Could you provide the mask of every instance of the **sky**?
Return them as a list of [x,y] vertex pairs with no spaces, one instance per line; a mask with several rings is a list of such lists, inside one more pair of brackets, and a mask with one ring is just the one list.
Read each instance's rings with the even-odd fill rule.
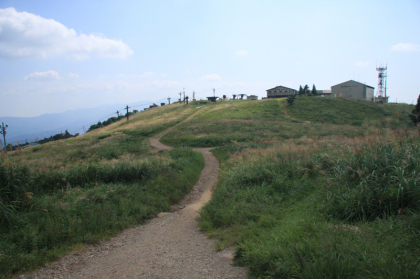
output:
[[47,113],[55,113],[82,108],[92,108],[107,104],[125,104],[147,100],[153,101],[169,97],[174,101],[183,90],[191,99],[193,90],[197,99],[213,95],[213,87],[217,96],[239,94],[266,96],[266,90],[281,85],[296,89],[307,84],[321,90],[329,89],[334,85],[353,79],[377,88],[378,81],[376,65],[388,65],[387,94],[391,102],[415,103],[419,94],[420,60],[420,0],[372,0],[354,1],[328,0],[323,1],[307,0],[282,1],[278,0],[219,0],[93,1],[1,0],[0,7],[0,116],[32,117]]

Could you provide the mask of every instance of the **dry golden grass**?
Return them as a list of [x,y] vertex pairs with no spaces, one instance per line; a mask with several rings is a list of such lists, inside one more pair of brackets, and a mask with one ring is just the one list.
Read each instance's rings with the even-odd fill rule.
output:
[[[401,136],[418,136],[417,131],[397,131],[389,129],[388,130],[378,131],[370,135],[359,137],[352,137],[354,138],[333,136],[329,137],[309,137],[305,136],[297,139],[282,140],[284,141],[275,140],[269,141],[273,146],[266,148],[248,148],[239,153],[233,154],[229,161],[232,164],[236,164],[244,162],[257,162],[262,159],[267,160],[274,160],[284,157],[299,155],[309,158],[311,154],[324,151],[327,152],[343,154],[348,153],[357,154],[362,148],[371,147],[378,144],[395,143],[399,143],[401,139]],[[261,142],[269,142],[261,139]]]
[[124,131],[152,131],[157,127],[181,121],[196,111],[197,106],[186,106],[177,104],[173,104],[169,106],[158,107],[141,112],[131,116],[128,122],[124,119],[103,128],[97,129],[77,137],[68,139],[51,142],[38,146],[29,147],[23,150],[8,152],[1,151],[2,162],[9,162],[27,166],[31,171],[48,172],[56,170],[66,170],[77,164],[85,164],[93,162],[101,164],[114,164],[120,160],[135,163],[144,159],[138,154],[123,154],[115,159],[110,160],[101,157],[93,152],[96,150],[110,148],[118,148],[118,142],[122,142],[131,137],[132,140],[139,139],[139,145],[147,145],[148,143],[144,137],[132,135],[127,135]]

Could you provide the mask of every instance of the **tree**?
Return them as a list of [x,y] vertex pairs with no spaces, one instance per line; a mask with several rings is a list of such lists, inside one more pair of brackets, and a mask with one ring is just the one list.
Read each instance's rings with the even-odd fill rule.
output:
[[411,114],[409,115],[411,122],[412,120],[413,125],[417,126],[420,130],[419,123],[420,125],[420,94],[417,100],[417,103]]
[[309,85],[308,87],[307,83],[303,89],[303,94],[308,95],[311,93],[309,89]]
[[315,86],[313,83],[312,91],[312,95],[317,96],[318,94]]
[[287,101],[289,106],[293,105],[294,101],[296,97],[293,93],[292,95],[289,95]]
[[304,93],[302,86],[300,85],[298,93],[299,95],[303,95]]

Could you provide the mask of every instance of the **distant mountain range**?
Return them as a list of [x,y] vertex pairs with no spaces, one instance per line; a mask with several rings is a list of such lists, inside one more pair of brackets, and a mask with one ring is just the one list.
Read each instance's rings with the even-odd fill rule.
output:
[[[121,115],[125,115],[126,111],[124,108],[127,105],[119,104],[114,104],[112,105],[105,105],[94,108],[71,110],[60,113],[53,113],[45,114],[35,117],[0,117],[0,123],[3,122],[8,125],[6,137],[6,142],[15,145],[19,141],[20,143],[31,142],[35,141],[36,139],[40,140],[65,131],[66,130],[72,134],[78,133],[81,134],[88,130],[91,125],[117,115],[116,113],[117,109]],[[153,102],[146,100],[144,101],[128,104],[130,108],[129,111],[133,111],[135,109],[139,111],[149,107]],[[165,98],[154,102],[159,105],[162,103],[167,102]],[[3,143],[3,138],[1,134],[1,140]]]

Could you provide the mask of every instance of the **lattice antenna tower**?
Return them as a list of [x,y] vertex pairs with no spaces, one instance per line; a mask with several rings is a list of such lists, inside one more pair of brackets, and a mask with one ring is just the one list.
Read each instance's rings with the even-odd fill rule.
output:
[[378,93],[378,97],[387,97],[387,86],[386,88],[387,82],[387,65],[383,66],[383,65],[378,66],[380,67],[376,67],[376,69],[378,72]]

